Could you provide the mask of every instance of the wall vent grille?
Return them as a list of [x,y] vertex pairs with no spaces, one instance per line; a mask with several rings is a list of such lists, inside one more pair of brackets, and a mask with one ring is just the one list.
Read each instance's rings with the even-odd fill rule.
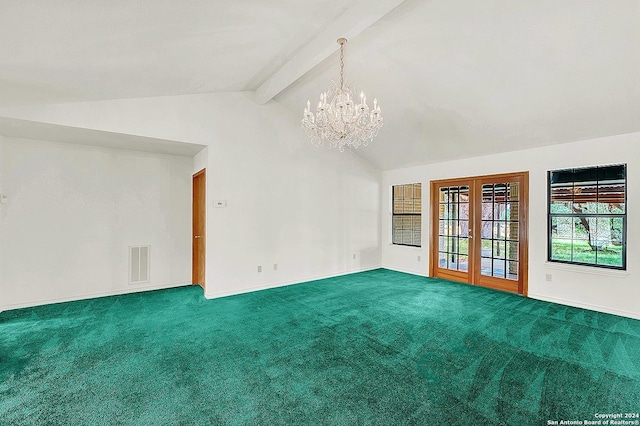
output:
[[136,284],[149,283],[150,271],[150,246],[129,246],[129,267],[129,284]]

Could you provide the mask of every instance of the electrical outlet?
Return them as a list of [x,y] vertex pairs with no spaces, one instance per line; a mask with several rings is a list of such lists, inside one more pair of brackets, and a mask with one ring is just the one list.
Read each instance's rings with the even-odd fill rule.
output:
[[354,261],[356,259],[356,255],[354,252],[353,257]]
[[260,273],[262,272],[262,266],[257,266],[257,272]]
[[419,254],[417,257],[417,261],[420,262],[421,261],[421,257]]
[[278,269],[278,264],[276,263],[273,264],[273,269],[274,271]]
[[545,276],[547,282],[551,282],[552,280],[552,274],[546,274],[546,278]]

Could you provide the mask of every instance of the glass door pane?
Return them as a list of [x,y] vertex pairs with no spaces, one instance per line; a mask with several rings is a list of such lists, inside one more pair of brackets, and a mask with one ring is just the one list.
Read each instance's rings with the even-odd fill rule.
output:
[[519,203],[519,182],[504,182],[498,183],[483,184],[481,190],[481,252],[480,275],[518,281],[519,260],[518,245]]
[[469,267],[469,186],[449,186],[439,188],[438,201],[438,267],[445,269],[467,272]]

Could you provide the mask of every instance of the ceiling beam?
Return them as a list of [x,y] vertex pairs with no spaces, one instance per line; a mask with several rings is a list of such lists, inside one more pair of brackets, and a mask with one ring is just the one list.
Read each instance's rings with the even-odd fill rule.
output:
[[324,29],[313,39],[299,50],[296,54],[258,88],[255,93],[255,101],[259,104],[265,104],[310,70],[328,57],[339,48],[337,40],[340,36],[350,39],[356,36],[379,20],[405,0],[360,0],[342,14]]

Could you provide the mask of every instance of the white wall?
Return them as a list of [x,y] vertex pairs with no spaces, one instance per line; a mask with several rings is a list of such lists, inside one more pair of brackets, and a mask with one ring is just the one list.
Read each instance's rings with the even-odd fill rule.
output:
[[[206,155],[207,179],[207,242],[206,297],[215,297],[379,267],[381,263],[380,240],[380,172],[356,155],[312,147],[300,127],[299,120],[275,102],[258,106],[247,92],[150,98],[20,108],[0,111],[1,116],[206,145],[206,154],[200,153],[193,161],[192,172],[199,170]],[[227,208],[213,208],[213,200],[227,200]],[[257,272],[257,266],[262,266],[262,273]]]
[[[0,179],[4,192],[9,198],[8,204],[0,204],[0,310],[37,304],[183,285],[190,283],[191,182],[192,158],[186,157],[4,137],[0,144]],[[150,282],[146,284],[129,285],[129,245],[151,245]]]
[[[424,275],[428,274],[429,211],[423,213],[423,248],[410,248],[390,244],[391,210],[390,186],[398,184],[420,182],[423,186],[423,206],[429,206],[429,184],[431,180],[469,176],[522,171],[530,171],[529,204],[529,297],[602,311],[636,318],[640,318],[640,269],[636,261],[640,254],[640,184],[640,133],[633,133],[521,151],[486,156],[388,171],[383,172],[381,195],[383,212],[381,221],[382,251],[383,267]],[[547,243],[546,210],[546,174],[548,170],[605,164],[628,163],[628,225],[627,272],[621,272],[589,267],[569,266],[546,262]],[[546,274],[551,274],[552,282],[546,281]],[[422,259],[421,263],[416,260],[419,254]]]

